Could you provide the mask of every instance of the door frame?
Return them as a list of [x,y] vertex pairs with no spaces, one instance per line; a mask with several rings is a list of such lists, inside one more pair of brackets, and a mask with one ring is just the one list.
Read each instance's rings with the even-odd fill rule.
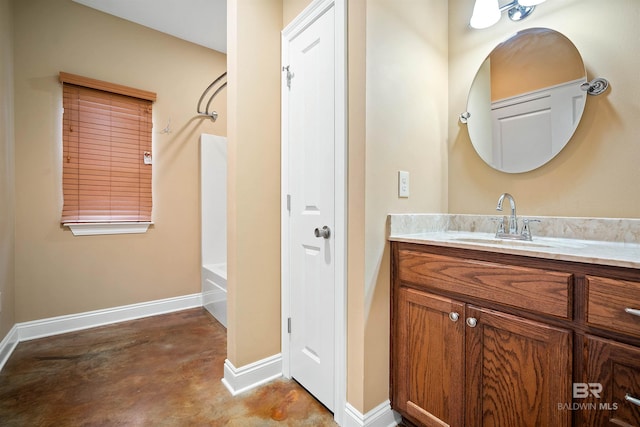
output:
[[[334,419],[339,425],[343,424],[346,407],[347,322],[347,187],[347,77],[346,0],[315,0],[282,31],[282,67],[288,66],[288,43],[328,10],[334,8],[335,30],[335,87],[334,98],[335,130],[334,141],[335,145],[334,178],[335,225],[332,235],[335,240],[335,274],[334,279],[335,293],[334,304],[335,308],[334,379]],[[281,78],[281,339],[283,376],[290,379],[290,352],[288,326],[288,319],[290,315],[290,264],[291,248],[289,243],[290,233],[290,220],[288,206],[289,184],[289,175],[288,104],[287,72],[283,70]]]

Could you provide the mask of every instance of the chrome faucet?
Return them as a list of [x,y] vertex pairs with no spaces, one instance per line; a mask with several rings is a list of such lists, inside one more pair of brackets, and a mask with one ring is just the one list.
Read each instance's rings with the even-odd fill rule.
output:
[[503,210],[502,206],[505,198],[509,200],[511,211],[511,215],[509,219],[509,228],[507,234],[512,236],[517,235],[518,230],[516,210],[516,205],[513,196],[508,193],[503,193],[499,198],[497,205],[496,210],[501,211]]
[[[509,200],[511,210],[511,214],[508,221],[506,215],[502,218],[492,218],[498,221],[498,228],[495,237],[498,238],[518,240],[523,240],[532,241],[532,236],[530,226],[530,222],[541,222],[537,219],[523,219],[523,225],[521,231],[518,230],[518,224],[517,220],[515,199],[508,193],[503,193],[499,198],[497,205],[496,210],[501,211],[503,210],[502,206],[505,198]],[[505,223],[508,223],[508,232],[506,229]]]

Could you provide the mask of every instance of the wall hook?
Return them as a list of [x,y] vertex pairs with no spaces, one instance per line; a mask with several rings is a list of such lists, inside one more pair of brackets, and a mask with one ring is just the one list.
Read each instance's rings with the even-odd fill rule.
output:
[[168,134],[172,132],[170,127],[171,123],[171,119],[169,118],[168,122],[165,128],[160,131],[159,133],[162,134]]

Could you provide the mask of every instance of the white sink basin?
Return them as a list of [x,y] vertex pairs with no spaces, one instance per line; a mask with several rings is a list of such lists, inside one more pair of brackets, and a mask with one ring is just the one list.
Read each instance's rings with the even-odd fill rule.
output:
[[490,239],[478,238],[462,237],[457,238],[453,238],[450,240],[467,243],[482,244],[487,244],[504,246],[521,247],[531,247],[550,248],[554,246],[548,244],[540,243],[532,241],[520,240],[511,240],[494,238]]
[[554,238],[542,237],[536,238],[535,236],[532,241],[504,239],[496,238],[494,235],[482,233],[467,233],[457,236],[453,232],[449,240],[464,243],[488,245],[504,247],[523,248],[528,248],[533,249],[537,248],[546,249],[557,249],[564,248],[577,249],[585,246],[579,242],[574,240]]

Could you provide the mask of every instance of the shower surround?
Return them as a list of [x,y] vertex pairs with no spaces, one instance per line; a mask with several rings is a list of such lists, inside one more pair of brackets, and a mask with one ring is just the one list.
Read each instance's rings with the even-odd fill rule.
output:
[[226,218],[227,194],[226,190],[227,170],[227,138],[222,136],[202,134],[200,152],[201,163],[200,167],[201,179],[201,227],[202,239],[201,244],[202,266],[201,277],[203,301],[203,305],[220,323],[226,327],[227,321],[227,254],[226,245],[227,223]]

